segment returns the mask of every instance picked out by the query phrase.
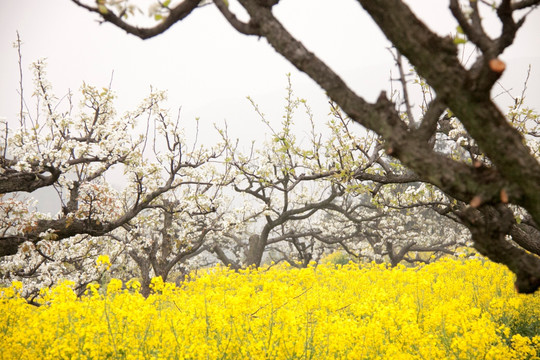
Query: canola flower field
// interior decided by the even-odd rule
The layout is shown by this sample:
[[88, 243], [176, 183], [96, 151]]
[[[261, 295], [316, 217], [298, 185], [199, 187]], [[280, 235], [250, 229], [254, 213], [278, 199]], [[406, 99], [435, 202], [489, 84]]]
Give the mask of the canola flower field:
[[0, 359], [521, 359], [540, 359], [540, 295], [517, 295], [512, 284], [513, 275], [502, 266], [479, 260], [445, 259], [426, 266], [411, 268], [351, 264], [343, 266], [325, 265], [303, 269], [275, 266], [268, 269], [235, 272], [223, 267], [212, 268], [191, 277], [190, 281], [178, 288], [157, 278], [153, 280], [154, 293], [146, 299], [136, 292], [140, 285], [134, 280], [125, 284], [113, 279], [103, 290], [92, 284], [85, 295], [78, 299], [67, 282], [43, 294], [41, 307], [29, 305], [19, 296], [20, 282], [0, 290]]

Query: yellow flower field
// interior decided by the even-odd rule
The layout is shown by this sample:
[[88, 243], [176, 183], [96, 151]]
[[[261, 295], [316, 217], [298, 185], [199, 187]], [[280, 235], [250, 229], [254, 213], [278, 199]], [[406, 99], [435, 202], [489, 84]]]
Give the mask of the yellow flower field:
[[478, 260], [446, 259], [423, 267], [411, 268], [400, 267], [389, 269], [380, 265], [348, 265], [341, 267], [326, 265], [301, 270], [279, 266], [257, 271], [234, 272], [222, 267], [212, 268], [194, 277], [181, 288], [154, 278], [154, 293], [147, 300], [137, 293], [138, 283], [134, 281], [124, 285], [118, 280], [111, 281], [105, 290], [90, 285], [86, 295], [78, 299], [67, 282], [44, 294], [41, 307], [29, 306], [18, 295], [20, 284], [14, 283], [11, 288], [3, 289], [0, 301], [0, 359], [452, 359], [540, 359], [540, 297], [536, 295], [518, 295], [513, 288], [512, 274], [499, 265]]

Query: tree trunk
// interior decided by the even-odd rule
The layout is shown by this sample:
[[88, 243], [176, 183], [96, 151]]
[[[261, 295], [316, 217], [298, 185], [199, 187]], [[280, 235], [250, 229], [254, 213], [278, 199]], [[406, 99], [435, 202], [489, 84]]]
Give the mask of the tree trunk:
[[266, 241], [264, 241], [264, 237], [257, 235], [252, 235], [249, 239], [249, 243], [248, 248], [246, 254], [246, 266], [260, 267], [262, 259], [266, 244]]

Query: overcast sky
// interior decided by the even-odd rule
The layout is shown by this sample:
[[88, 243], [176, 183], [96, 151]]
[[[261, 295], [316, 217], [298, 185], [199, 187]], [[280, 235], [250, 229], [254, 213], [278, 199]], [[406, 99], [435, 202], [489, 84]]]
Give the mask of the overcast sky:
[[[182, 106], [183, 120], [187, 122], [198, 116], [203, 124], [228, 122], [231, 133], [236, 137], [248, 136], [261, 128], [245, 96], [250, 95], [259, 103], [263, 111], [278, 123], [283, 108], [287, 73], [292, 73], [293, 84], [298, 96], [308, 99], [318, 120], [323, 122], [328, 111], [325, 95], [315, 83], [292, 67], [263, 40], [239, 34], [228, 25], [214, 6], [203, 7], [162, 35], [144, 42], [109, 24], [99, 25], [96, 16], [66, 0], [1, 0], [0, 5], [0, 46], [1, 60], [0, 115], [15, 120], [18, 109], [18, 75], [16, 51], [11, 47], [18, 29], [23, 41], [23, 66], [26, 71], [31, 62], [43, 57], [48, 59], [48, 75], [58, 96], [64, 95], [68, 89], [78, 90], [83, 81], [96, 86], [107, 86], [114, 70], [113, 88], [118, 96], [117, 106], [120, 112], [133, 108], [148, 94], [150, 86], [169, 91], [169, 105], [174, 108]], [[385, 38], [355, 0], [283, 0], [274, 9], [280, 20], [307, 46], [337, 71], [356, 92], [372, 102], [383, 89], [389, 89], [389, 76], [392, 63]], [[515, 44], [502, 55], [509, 66], [501, 81], [506, 87], [517, 89], [523, 81], [528, 64], [533, 65], [528, 94], [530, 103], [538, 109], [540, 103], [540, 10], [536, 10], [522, 29]], [[425, 22], [442, 34], [454, 33], [456, 25], [447, 7], [448, 0], [409, 0], [411, 4]], [[31, 71], [25, 73], [26, 95], [31, 94]]]
[[[66, 0], [0, 0], [0, 117], [6, 117], [12, 124], [16, 123], [19, 103], [17, 53], [12, 46], [18, 30], [23, 42], [23, 67], [26, 98], [33, 92], [29, 64], [40, 58], [47, 58], [49, 78], [59, 98], [70, 89], [76, 93], [83, 81], [99, 87], [107, 87], [114, 71], [112, 87], [118, 95], [117, 108], [119, 113], [135, 108], [149, 92], [150, 86], [168, 91], [170, 108], [182, 107], [182, 119], [186, 128], [193, 128], [194, 118], [199, 116], [202, 129], [201, 142], [211, 143], [219, 139], [212, 124], [222, 125], [226, 120], [231, 137], [239, 138], [248, 144], [254, 139], [261, 140], [267, 130], [261, 123], [246, 98], [248, 94], [256, 101], [275, 127], [279, 126], [283, 112], [287, 72], [291, 74], [296, 95], [308, 100], [314, 111], [316, 124], [324, 125], [329, 109], [324, 92], [308, 77], [300, 73], [271, 48], [266, 41], [239, 34], [225, 21], [213, 5], [198, 9], [185, 20], [158, 37], [143, 41], [109, 24], [99, 24], [96, 16]], [[360, 95], [369, 101], [374, 101], [382, 90], [388, 90], [392, 59], [388, 49], [389, 43], [355, 0], [283, 0], [273, 9], [284, 25], [308, 47], [326, 62]], [[501, 56], [508, 66], [501, 80], [502, 85], [519, 95], [529, 64], [533, 66], [528, 88], [528, 104], [540, 111], [540, 9], [531, 15], [512, 46]], [[409, 0], [411, 6], [427, 24], [443, 35], [455, 33], [456, 24], [450, 13], [447, 0]], [[307, 131], [309, 124], [299, 121], [301, 127]], [[509, 97], [500, 96], [499, 100], [508, 102]], [[496, 31], [499, 27], [496, 21], [491, 28]]]

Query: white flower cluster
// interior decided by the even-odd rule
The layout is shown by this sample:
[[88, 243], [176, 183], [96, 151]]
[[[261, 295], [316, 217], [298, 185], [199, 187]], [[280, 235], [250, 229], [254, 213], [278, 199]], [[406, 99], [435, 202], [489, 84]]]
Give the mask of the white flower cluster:
[[9, 236], [20, 235], [34, 227], [38, 218], [36, 213], [33, 209], [35, 205], [35, 201], [25, 200], [24, 201], [17, 198], [4, 195], [0, 195], [0, 229], [3, 236]]

